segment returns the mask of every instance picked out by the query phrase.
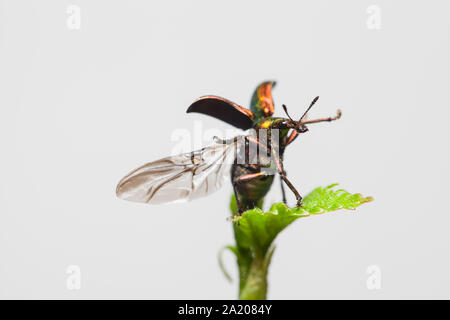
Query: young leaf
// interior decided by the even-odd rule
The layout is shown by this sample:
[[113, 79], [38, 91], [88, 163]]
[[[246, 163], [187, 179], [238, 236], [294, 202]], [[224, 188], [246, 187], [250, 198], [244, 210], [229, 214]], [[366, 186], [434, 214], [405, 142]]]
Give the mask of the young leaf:
[[[364, 203], [372, 201], [373, 197], [364, 197], [359, 194], [352, 194], [342, 189], [332, 190], [338, 184], [332, 184], [325, 187], [319, 187], [303, 198], [301, 207], [288, 208], [284, 203], [276, 203], [272, 205], [269, 211], [265, 212], [258, 207], [247, 211], [233, 220], [233, 228], [237, 245], [228, 247], [237, 257], [240, 281], [239, 299], [265, 299], [267, 287], [266, 277], [268, 267], [274, 248], [272, 244], [277, 235], [291, 223], [299, 218], [343, 209], [354, 209]], [[230, 206], [233, 215], [237, 213], [236, 201], [233, 195]]]

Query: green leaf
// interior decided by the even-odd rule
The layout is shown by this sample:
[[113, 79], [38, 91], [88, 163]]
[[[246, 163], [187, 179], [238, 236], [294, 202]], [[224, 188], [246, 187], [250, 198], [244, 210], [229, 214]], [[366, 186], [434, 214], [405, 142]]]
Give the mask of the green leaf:
[[315, 214], [320, 214], [341, 209], [347, 209], [352, 210], [364, 203], [372, 201], [373, 197], [363, 197], [360, 193], [352, 194], [343, 189], [333, 190], [333, 188], [339, 184], [335, 183], [325, 187], [319, 187], [315, 189], [303, 199], [301, 208], [293, 208], [292, 211], [299, 214], [301, 212], [307, 216]]
[[236, 248], [232, 246], [225, 246], [219, 251], [218, 256], [218, 260], [219, 266], [224, 275], [229, 282], [232, 282], [232, 278], [231, 277], [227, 271], [224, 264], [222, 259], [222, 255], [225, 250], [229, 250], [235, 254], [236, 255], [237, 255]]
[[359, 194], [352, 194], [342, 189], [332, 190], [338, 184], [332, 184], [326, 187], [320, 187], [315, 189], [303, 199], [303, 203], [302, 207], [289, 208], [283, 203], [277, 203], [273, 204], [267, 213], [258, 208], [247, 211], [232, 221], [237, 225], [235, 229], [237, 244], [246, 248], [251, 248], [253, 252], [260, 250], [264, 253], [268, 250], [276, 236], [284, 229], [294, 221], [299, 218], [322, 213], [334, 211], [341, 209], [354, 209], [362, 204], [374, 200], [370, 197], [364, 197]]
[[[269, 211], [265, 212], [259, 208], [249, 210], [234, 219], [233, 229], [237, 246], [229, 247], [236, 255], [239, 269], [240, 285], [240, 299], [265, 299], [267, 286], [266, 279], [267, 271], [274, 249], [273, 242], [277, 235], [294, 221], [300, 218], [312, 215], [344, 209], [352, 210], [364, 203], [372, 201], [373, 197], [364, 197], [359, 194], [352, 194], [342, 189], [332, 190], [338, 184], [332, 184], [325, 187], [319, 187], [303, 198], [301, 207], [288, 208], [284, 203], [276, 203], [272, 205]], [[237, 212], [236, 202], [233, 195], [230, 206], [233, 215]]]

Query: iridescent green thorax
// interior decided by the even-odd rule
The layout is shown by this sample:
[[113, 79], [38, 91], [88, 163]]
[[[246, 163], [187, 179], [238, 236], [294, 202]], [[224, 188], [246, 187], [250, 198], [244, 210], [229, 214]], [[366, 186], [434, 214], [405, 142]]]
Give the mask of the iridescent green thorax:
[[[269, 118], [264, 118], [261, 120], [255, 123], [253, 127], [255, 130], [262, 129], [276, 129], [278, 128], [280, 124], [284, 123], [289, 120], [289, 119], [278, 117], [267, 117]], [[279, 129], [279, 137], [282, 138], [287, 135], [290, 129]]]
[[274, 113], [274, 106], [273, 99], [271, 93], [272, 88], [276, 85], [274, 81], [267, 81], [262, 83], [256, 88], [254, 92], [251, 100], [251, 104], [250, 108], [254, 116], [252, 121], [257, 122], [264, 118], [269, 117]]

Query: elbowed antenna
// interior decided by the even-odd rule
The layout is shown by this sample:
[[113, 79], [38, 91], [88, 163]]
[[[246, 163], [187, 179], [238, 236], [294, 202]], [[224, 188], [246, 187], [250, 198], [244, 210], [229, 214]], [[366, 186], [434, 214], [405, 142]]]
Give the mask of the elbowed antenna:
[[287, 116], [290, 120], [294, 122], [294, 121], [290, 115], [289, 114], [287, 110], [287, 109], [286, 105], [283, 104], [282, 106]]
[[[311, 103], [300, 119], [297, 123], [298, 123], [297, 127], [299, 127], [301, 122], [312, 107], [318, 100], [319, 98], [319, 96], [316, 96]], [[282, 106], [287, 116], [291, 121], [295, 122], [289, 114], [287, 110], [287, 109], [286, 105], [283, 104]]]
[[[339, 108], [335, 117], [321, 118], [302, 122], [302, 121], [305, 117], [314, 104], [318, 101], [319, 97], [320, 96], [318, 96], [314, 98], [309, 106], [300, 119], [295, 127], [297, 131], [302, 125], [315, 123], [324, 122], [328, 122], [336, 120], [340, 118], [342, 114], [342, 112]], [[295, 123], [295, 122], [289, 114], [287, 110], [287, 106], [283, 104], [282, 106], [288, 118]]]

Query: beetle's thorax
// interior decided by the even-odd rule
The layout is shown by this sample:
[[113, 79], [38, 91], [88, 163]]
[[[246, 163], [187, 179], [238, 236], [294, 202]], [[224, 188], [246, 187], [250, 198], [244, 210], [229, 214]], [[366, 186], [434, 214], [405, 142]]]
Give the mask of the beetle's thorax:
[[[292, 121], [289, 119], [278, 117], [267, 117], [255, 123], [253, 127], [257, 136], [260, 137], [261, 130], [266, 131], [262, 136], [267, 137], [267, 141], [272, 141], [272, 143], [275, 143], [280, 146], [282, 152], [284, 149], [287, 138], [287, 135], [290, 129], [289, 127], [292, 126]], [[276, 131], [276, 136], [274, 135]]]
[[293, 128], [294, 126], [291, 120], [289, 119], [278, 117], [267, 117], [253, 124], [253, 129], [257, 130], [266, 129], [271, 130], [278, 129], [280, 137], [282, 137], [286, 135], [290, 128]]

